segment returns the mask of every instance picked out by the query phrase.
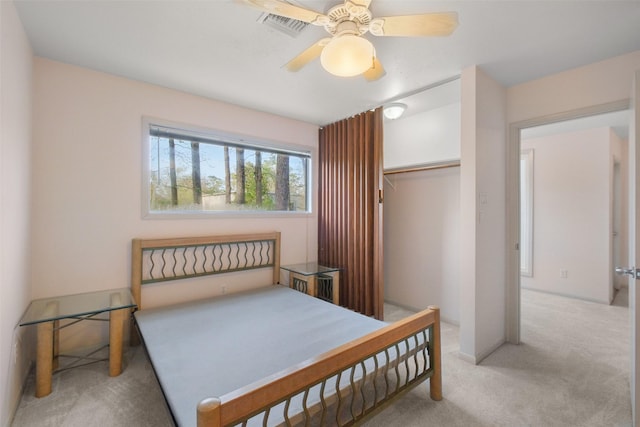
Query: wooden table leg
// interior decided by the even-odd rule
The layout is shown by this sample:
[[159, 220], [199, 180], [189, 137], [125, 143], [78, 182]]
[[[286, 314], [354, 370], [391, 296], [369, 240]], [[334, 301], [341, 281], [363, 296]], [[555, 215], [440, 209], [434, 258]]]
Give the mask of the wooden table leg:
[[[128, 309], [110, 310], [109, 319], [109, 376], [118, 376], [122, 371], [123, 337], [124, 333], [124, 325], [127, 313], [131, 311]], [[117, 294], [112, 294], [112, 305], [119, 305], [119, 300], [120, 296]]]
[[[40, 322], [37, 326], [36, 372], [36, 397], [44, 397], [51, 393], [52, 389], [52, 379], [53, 369], [57, 367], [57, 359], [59, 348], [59, 320]], [[52, 301], [46, 304], [43, 314], [44, 318], [55, 318], [58, 313], [59, 303], [56, 301]]]
[[332, 273], [333, 281], [332, 285], [333, 299], [333, 303], [336, 305], [340, 305], [340, 273], [341, 272], [337, 271]]
[[54, 321], [42, 322], [37, 325], [37, 344], [36, 367], [36, 388], [35, 397], [44, 397], [51, 393], [52, 389], [53, 356], [54, 338]]

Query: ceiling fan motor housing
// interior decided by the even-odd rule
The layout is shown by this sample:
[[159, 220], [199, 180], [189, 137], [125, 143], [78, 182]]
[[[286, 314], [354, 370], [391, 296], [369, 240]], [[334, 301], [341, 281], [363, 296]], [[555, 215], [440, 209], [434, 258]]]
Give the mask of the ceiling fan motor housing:
[[330, 9], [327, 15], [330, 18], [328, 22], [322, 23], [327, 32], [335, 36], [347, 30], [350, 34], [361, 35], [365, 34], [369, 29], [369, 25], [372, 19], [372, 15], [368, 8], [351, 3], [348, 1], [344, 4], [338, 5]]

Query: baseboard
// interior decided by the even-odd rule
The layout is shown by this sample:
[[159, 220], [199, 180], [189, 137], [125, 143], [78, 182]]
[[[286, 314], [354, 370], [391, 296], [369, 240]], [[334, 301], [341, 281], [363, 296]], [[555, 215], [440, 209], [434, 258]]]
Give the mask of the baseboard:
[[440, 317], [441, 318], [441, 322], [442, 322], [455, 326], [459, 327], [460, 325], [458, 320], [451, 319], [446, 316], [442, 316], [442, 313]]
[[396, 302], [397, 301], [389, 300], [385, 299], [384, 302], [401, 308], [410, 311], [414, 312], [418, 312], [422, 310], [423, 309], [421, 309], [404, 304]]
[[483, 360], [495, 351], [504, 344], [505, 344], [506, 340], [504, 337], [503, 338], [483, 352], [478, 355], [476, 359], [477, 359], [477, 364], [481, 363]]
[[17, 411], [20, 401], [25, 389], [27, 378], [34, 366], [34, 361], [29, 356], [32, 352], [32, 347], [33, 335], [29, 328], [16, 327], [13, 336], [10, 358], [9, 377], [7, 378], [5, 402], [2, 403], [6, 406], [6, 411], [0, 411], [8, 416], [8, 418], [2, 417], [0, 420], [0, 425], [11, 425]]
[[498, 342], [493, 345], [486, 350], [475, 356], [465, 353], [461, 351], [458, 352], [458, 357], [462, 360], [476, 365], [480, 364], [483, 360], [495, 351], [507, 341], [503, 338]]
[[599, 304], [610, 305], [606, 300], [601, 300], [583, 297], [566, 293], [543, 290], [526, 286], [522, 286], [522, 290], [523, 289], [530, 291], [536, 292], [553, 295], [562, 297], [575, 299]]
[[[414, 307], [409, 306], [405, 304], [398, 303], [394, 301], [388, 300], [386, 300], [383, 302], [388, 303], [409, 311], [418, 312], [419, 312], [425, 309], [424, 308], [422, 309]], [[440, 316], [441, 322], [447, 323], [455, 326], [459, 326], [459, 321], [442, 315], [442, 310], [441, 308]]]
[[462, 360], [469, 363], [476, 365], [476, 357], [459, 351], [458, 353], [458, 357]]

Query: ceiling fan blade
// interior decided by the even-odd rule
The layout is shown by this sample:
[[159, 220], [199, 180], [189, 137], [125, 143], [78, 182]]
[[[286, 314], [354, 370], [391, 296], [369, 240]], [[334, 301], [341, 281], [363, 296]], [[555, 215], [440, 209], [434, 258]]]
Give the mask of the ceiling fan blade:
[[376, 36], [445, 36], [449, 35], [456, 29], [458, 22], [457, 13], [453, 12], [446, 12], [442, 13], [432, 13], [416, 15], [385, 17], [373, 19], [370, 24], [369, 31]]
[[379, 79], [386, 75], [386, 72], [383, 67], [378, 58], [374, 58], [373, 66], [368, 70], [363, 73], [364, 78], [368, 81], [374, 81]]
[[328, 21], [328, 17], [318, 12], [293, 5], [284, 1], [276, 0], [236, 0], [257, 8], [265, 12], [297, 20], [314, 24], [320, 18], [326, 18]]
[[319, 57], [323, 49], [326, 45], [332, 38], [325, 38], [320, 40], [308, 48], [284, 66], [289, 70], [287, 71], [295, 72], [299, 71], [299, 70], [310, 62]]

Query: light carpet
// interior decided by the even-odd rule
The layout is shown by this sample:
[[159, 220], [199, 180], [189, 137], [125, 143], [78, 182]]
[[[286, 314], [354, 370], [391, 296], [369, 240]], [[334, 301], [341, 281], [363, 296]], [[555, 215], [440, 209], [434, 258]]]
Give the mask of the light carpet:
[[[428, 385], [421, 384], [368, 422], [368, 426], [505, 426], [576, 427], [631, 426], [631, 407], [629, 389], [629, 324], [628, 309], [617, 304], [610, 306], [525, 290], [522, 294], [522, 345], [505, 344], [476, 366], [459, 359], [459, 327], [442, 322], [443, 401], [435, 402], [429, 399]], [[40, 399], [34, 397], [34, 376], [30, 374], [12, 426], [60, 427], [171, 426], [171, 420], [152, 369], [142, 348], [129, 348], [125, 354], [125, 371], [119, 376], [110, 379], [106, 362], [61, 372], [54, 376], [53, 393]], [[385, 310], [386, 321], [394, 321], [412, 313], [399, 307], [387, 304]], [[624, 288], [619, 299], [625, 299]]]

